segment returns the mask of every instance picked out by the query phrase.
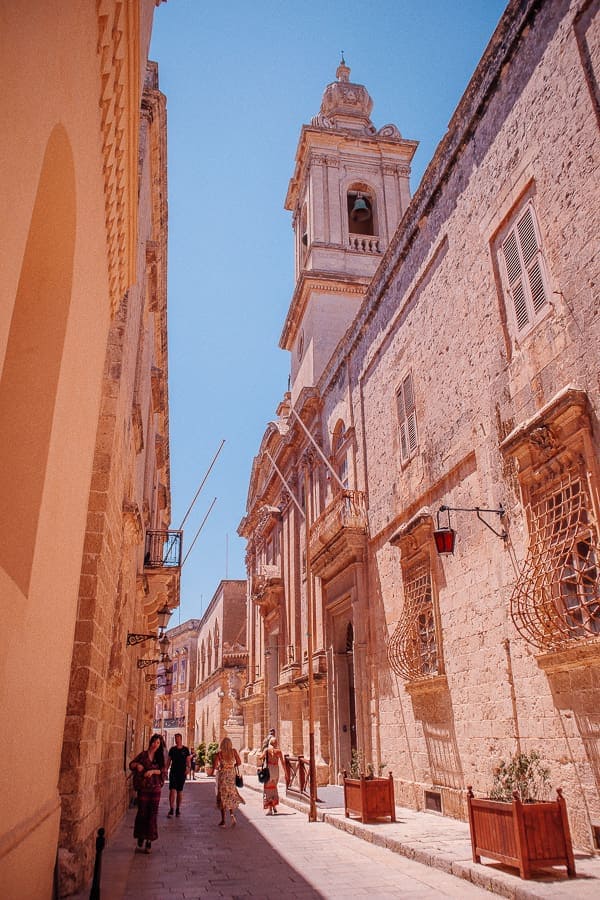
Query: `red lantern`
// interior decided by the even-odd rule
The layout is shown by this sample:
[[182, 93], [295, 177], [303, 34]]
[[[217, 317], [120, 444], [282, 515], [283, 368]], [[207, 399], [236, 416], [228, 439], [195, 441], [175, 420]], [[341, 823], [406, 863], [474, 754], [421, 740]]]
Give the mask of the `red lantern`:
[[455, 553], [454, 552], [456, 532], [451, 527], [445, 527], [434, 531], [433, 534], [438, 554], [443, 555]]

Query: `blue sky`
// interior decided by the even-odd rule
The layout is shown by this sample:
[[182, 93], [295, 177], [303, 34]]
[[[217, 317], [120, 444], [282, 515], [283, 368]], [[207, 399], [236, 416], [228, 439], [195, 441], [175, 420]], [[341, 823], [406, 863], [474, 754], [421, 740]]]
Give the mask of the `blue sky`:
[[185, 525], [184, 555], [215, 496], [216, 502], [182, 570], [181, 606], [170, 624], [202, 615], [222, 578], [245, 578], [245, 544], [236, 533], [245, 511], [250, 470], [265, 427], [287, 387], [290, 355], [277, 346], [294, 285], [291, 215], [283, 207], [301, 126], [318, 113], [325, 86], [334, 80], [342, 49], [351, 71], [350, 81], [366, 85], [374, 101], [372, 119], [377, 128], [393, 122], [405, 138], [420, 141], [412, 166], [411, 189], [414, 193], [506, 5], [504, 0], [378, 0], [234, 0], [215, 4], [197, 0], [170, 0], [156, 8], [150, 58], [158, 61], [160, 89], [167, 95], [169, 226], [168, 292], [170, 437], [174, 529], [180, 524], [223, 438], [226, 443]]

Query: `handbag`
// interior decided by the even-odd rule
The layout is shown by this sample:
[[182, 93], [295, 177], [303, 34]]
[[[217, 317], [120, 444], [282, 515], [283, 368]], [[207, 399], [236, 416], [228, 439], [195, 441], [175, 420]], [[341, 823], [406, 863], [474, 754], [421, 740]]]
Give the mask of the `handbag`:
[[243, 778], [239, 771], [238, 767], [236, 765], [235, 770], [235, 784], [237, 788], [242, 788], [244, 785]]
[[262, 766], [257, 769], [257, 775], [259, 783], [264, 784], [268, 782], [270, 776], [268, 763], [267, 758], [266, 752], [265, 755]]

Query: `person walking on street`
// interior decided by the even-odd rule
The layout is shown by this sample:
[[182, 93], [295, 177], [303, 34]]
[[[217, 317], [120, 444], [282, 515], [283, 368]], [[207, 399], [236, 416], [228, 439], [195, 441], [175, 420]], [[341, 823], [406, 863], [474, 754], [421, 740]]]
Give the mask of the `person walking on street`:
[[191, 751], [190, 762], [190, 772], [189, 774], [190, 780], [195, 780], [196, 759], [196, 755], [193, 747]]
[[232, 828], [236, 825], [235, 811], [241, 803], [245, 805], [245, 801], [236, 788], [236, 775], [241, 762], [238, 752], [233, 746], [230, 738], [224, 737], [221, 742], [219, 750], [215, 756], [214, 763], [217, 779], [217, 803], [221, 813], [221, 821], [217, 824], [221, 827], [225, 827], [225, 814], [228, 809]]
[[134, 836], [137, 840], [137, 849], [141, 851], [145, 844], [145, 853], [151, 853], [151, 842], [158, 839], [157, 817], [161, 791], [166, 775], [166, 764], [163, 739], [161, 735], [153, 734], [150, 740], [148, 749], [141, 752], [130, 762], [129, 767], [133, 773], [133, 783], [137, 793], [137, 813], [134, 825]]
[[264, 740], [261, 746], [261, 752], [265, 752], [268, 746], [270, 739], [276, 737], [276, 732], [274, 728], [271, 728], [268, 734]]
[[180, 816], [183, 790], [187, 774], [190, 770], [190, 750], [182, 742], [182, 735], [178, 732], [175, 736], [175, 744], [169, 749], [169, 808], [168, 817]]
[[284, 767], [284, 759], [276, 738], [272, 736], [265, 751], [267, 764], [269, 771], [269, 780], [264, 784], [263, 803], [263, 807], [269, 815], [277, 814], [277, 806], [279, 803], [278, 785], [279, 775], [279, 763]]

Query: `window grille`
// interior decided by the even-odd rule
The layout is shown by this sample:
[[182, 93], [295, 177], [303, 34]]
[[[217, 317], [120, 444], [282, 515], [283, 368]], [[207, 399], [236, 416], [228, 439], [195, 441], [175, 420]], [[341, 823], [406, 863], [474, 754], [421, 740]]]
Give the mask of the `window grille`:
[[412, 374], [409, 373], [403, 380], [397, 393], [397, 404], [400, 438], [401, 459], [404, 464], [415, 454], [418, 444], [418, 438]]
[[420, 678], [439, 674], [439, 658], [433, 602], [429, 560], [422, 560], [404, 571], [404, 595], [405, 601], [402, 615], [390, 639], [388, 647], [388, 659], [392, 668], [396, 673], [409, 679]]
[[517, 332], [522, 332], [542, 314], [548, 301], [548, 291], [545, 280], [541, 243], [532, 205], [528, 204], [524, 211], [510, 231], [502, 245], [507, 293], [512, 303]]
[[600, 587], [598, 561], [600, 552], [597, 528], [592, 518], [592, 508], [585, 474], [580, 467], [569, 466], [558, 477], [539, 486], [531, 493], [529, 510], [530, 542], [524, 566], [511, 598], [511, 614], [516, 628], [528, 642], [545, 651], [563, 648], [571, 640], [600, 636]]

